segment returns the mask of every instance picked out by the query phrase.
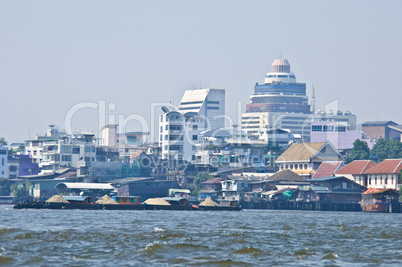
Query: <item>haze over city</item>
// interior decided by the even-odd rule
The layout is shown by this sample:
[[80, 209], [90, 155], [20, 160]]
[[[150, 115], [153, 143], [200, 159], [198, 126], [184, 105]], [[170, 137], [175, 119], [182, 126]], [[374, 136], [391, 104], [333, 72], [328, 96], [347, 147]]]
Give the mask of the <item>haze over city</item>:
[[[71, 107], [85, 101], [97, 103], [102, 100], [116, 105], [112, 114], [140, 114], [149, 120], [151, 112], [150, 107], [153, 102], [171, 102], [177, 104], [185, 91], [193, 88], [222, 87], [226, 88], [226, 112], [236, 120], [238, 103], [244, 112], [256, 82], [262, 83], [275, 58], [287, 58], [299, 82], [305, 82], [310, 100], [312, 83], [316, 89], [316, 103], [319, 108], [334, 100], [339, 100], [341, 111], [350, 111], [357, 115], [359, 123], [371, 120], [392, 120], [400, 124], [401, 106], [399, 102], [402, 95], [399, 86], [402, 39], [400, 32], [402, 21], [400, 15], [401, 1], [380, 2], [376, 1], [255, 1], [251, 2], [231, 1], [84, 1], [57, 2], [53, 1], [1, 1], [0, 6], [0, 64], [2, 100], [0, 122], [2, 126], [0, 134], [10, 142], [19, 142], [45, 132], [48, 125], [53, 123], [63, 129], [66, 114]], [[97, 132], [98, 111], [87, 109], [75, 113], [73, 123], [73, 129]], [[137, 128], [133, 122], [128, 130]]]

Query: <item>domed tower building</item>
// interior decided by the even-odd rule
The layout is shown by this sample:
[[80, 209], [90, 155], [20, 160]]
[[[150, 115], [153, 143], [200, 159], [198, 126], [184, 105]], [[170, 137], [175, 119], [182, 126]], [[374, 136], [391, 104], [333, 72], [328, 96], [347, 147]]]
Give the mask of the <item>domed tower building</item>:
[[254, 88], [254, 94], [250, 96], [250, 103], [246, 105], [246, 112], [242, 114], [242, 129], [247, 132], [250, 138], [256, 140], [265, 140], [267, 137], [267, 129], [277, 128], [289, 130], [293, 135], [299, 137], [303, 141], [309, 141], [312, 116], [311, 108], [308, 102], [308, 97], [306, 94], [306, 84], [297, 82], [296, 76], [292, 73], [289, 62], [285, 59], [276, 59], [272, 65], [271, 72], [266, 74], [264, 84], [256, 84]]

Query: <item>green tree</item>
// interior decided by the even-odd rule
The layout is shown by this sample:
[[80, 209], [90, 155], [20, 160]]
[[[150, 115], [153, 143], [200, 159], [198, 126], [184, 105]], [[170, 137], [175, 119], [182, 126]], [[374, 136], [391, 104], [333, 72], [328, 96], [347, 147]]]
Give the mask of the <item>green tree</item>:
[[9, 179], [0, 179], [0, 195], [3, 196], [9, 196], [11, 192], [10, 188], [11, 184]]
[[385, 140], [381, 138], [376, 143], [373, 147], [372, 152], [372, 154], [378, 156], [379, 163], [385, 159], [390, 159], [401, 158], [402, 156], [402, 144], [400, 141], [393, 139], [387, 139]]
[[370, 150], [366, 142], [365, 142], [358, 139], [353, 143], [353, 148], [351, 154], [347, 156], [347, 163], [349, 163], [353, 161], [354, 160], [365, 160], [369, 159], [370, 154]]
[[203, 187], [202, 183], [208, 180], [213, 178], [210, 174], [206, 173], [202, 174], [198, 174], [195, 178], [192, 186], [191, 187], [192, 194], [195, 196], [198, 196], [200, 191], [201, 191]]
[[31, 185], [31, 182], [26, 180], [24, 184], [14, 183], [10, 186], [10, 190], [14, 196], [20, 197], [24, 196], [28, 196], [29, 194], [29, 189]]
[[7, 142], [4, 137], [0, 137], [0, 145], [7, 145]]

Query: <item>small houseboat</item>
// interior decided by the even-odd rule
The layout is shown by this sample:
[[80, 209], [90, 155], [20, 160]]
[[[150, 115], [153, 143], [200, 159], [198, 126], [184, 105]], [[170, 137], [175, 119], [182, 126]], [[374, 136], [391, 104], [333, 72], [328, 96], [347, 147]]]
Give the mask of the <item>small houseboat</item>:
[[383, 212], [388, 213], [399, 212], [400, 205], [399, 202], [399, 195], [397, 190], [388, 188], [389, 189], [379, 189], [369, 188], [368, 190], [362, 193], [362, 200], [360, 203], [363, 212]]

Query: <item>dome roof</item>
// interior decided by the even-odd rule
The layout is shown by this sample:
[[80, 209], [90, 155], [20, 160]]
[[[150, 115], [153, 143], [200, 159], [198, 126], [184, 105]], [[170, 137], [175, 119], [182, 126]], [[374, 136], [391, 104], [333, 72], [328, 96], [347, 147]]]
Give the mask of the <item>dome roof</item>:
[[286, 59], [275, 59], [272, 65], [271, 71], [272, 69], [272, 73], [290, 73], [290, 65]]

